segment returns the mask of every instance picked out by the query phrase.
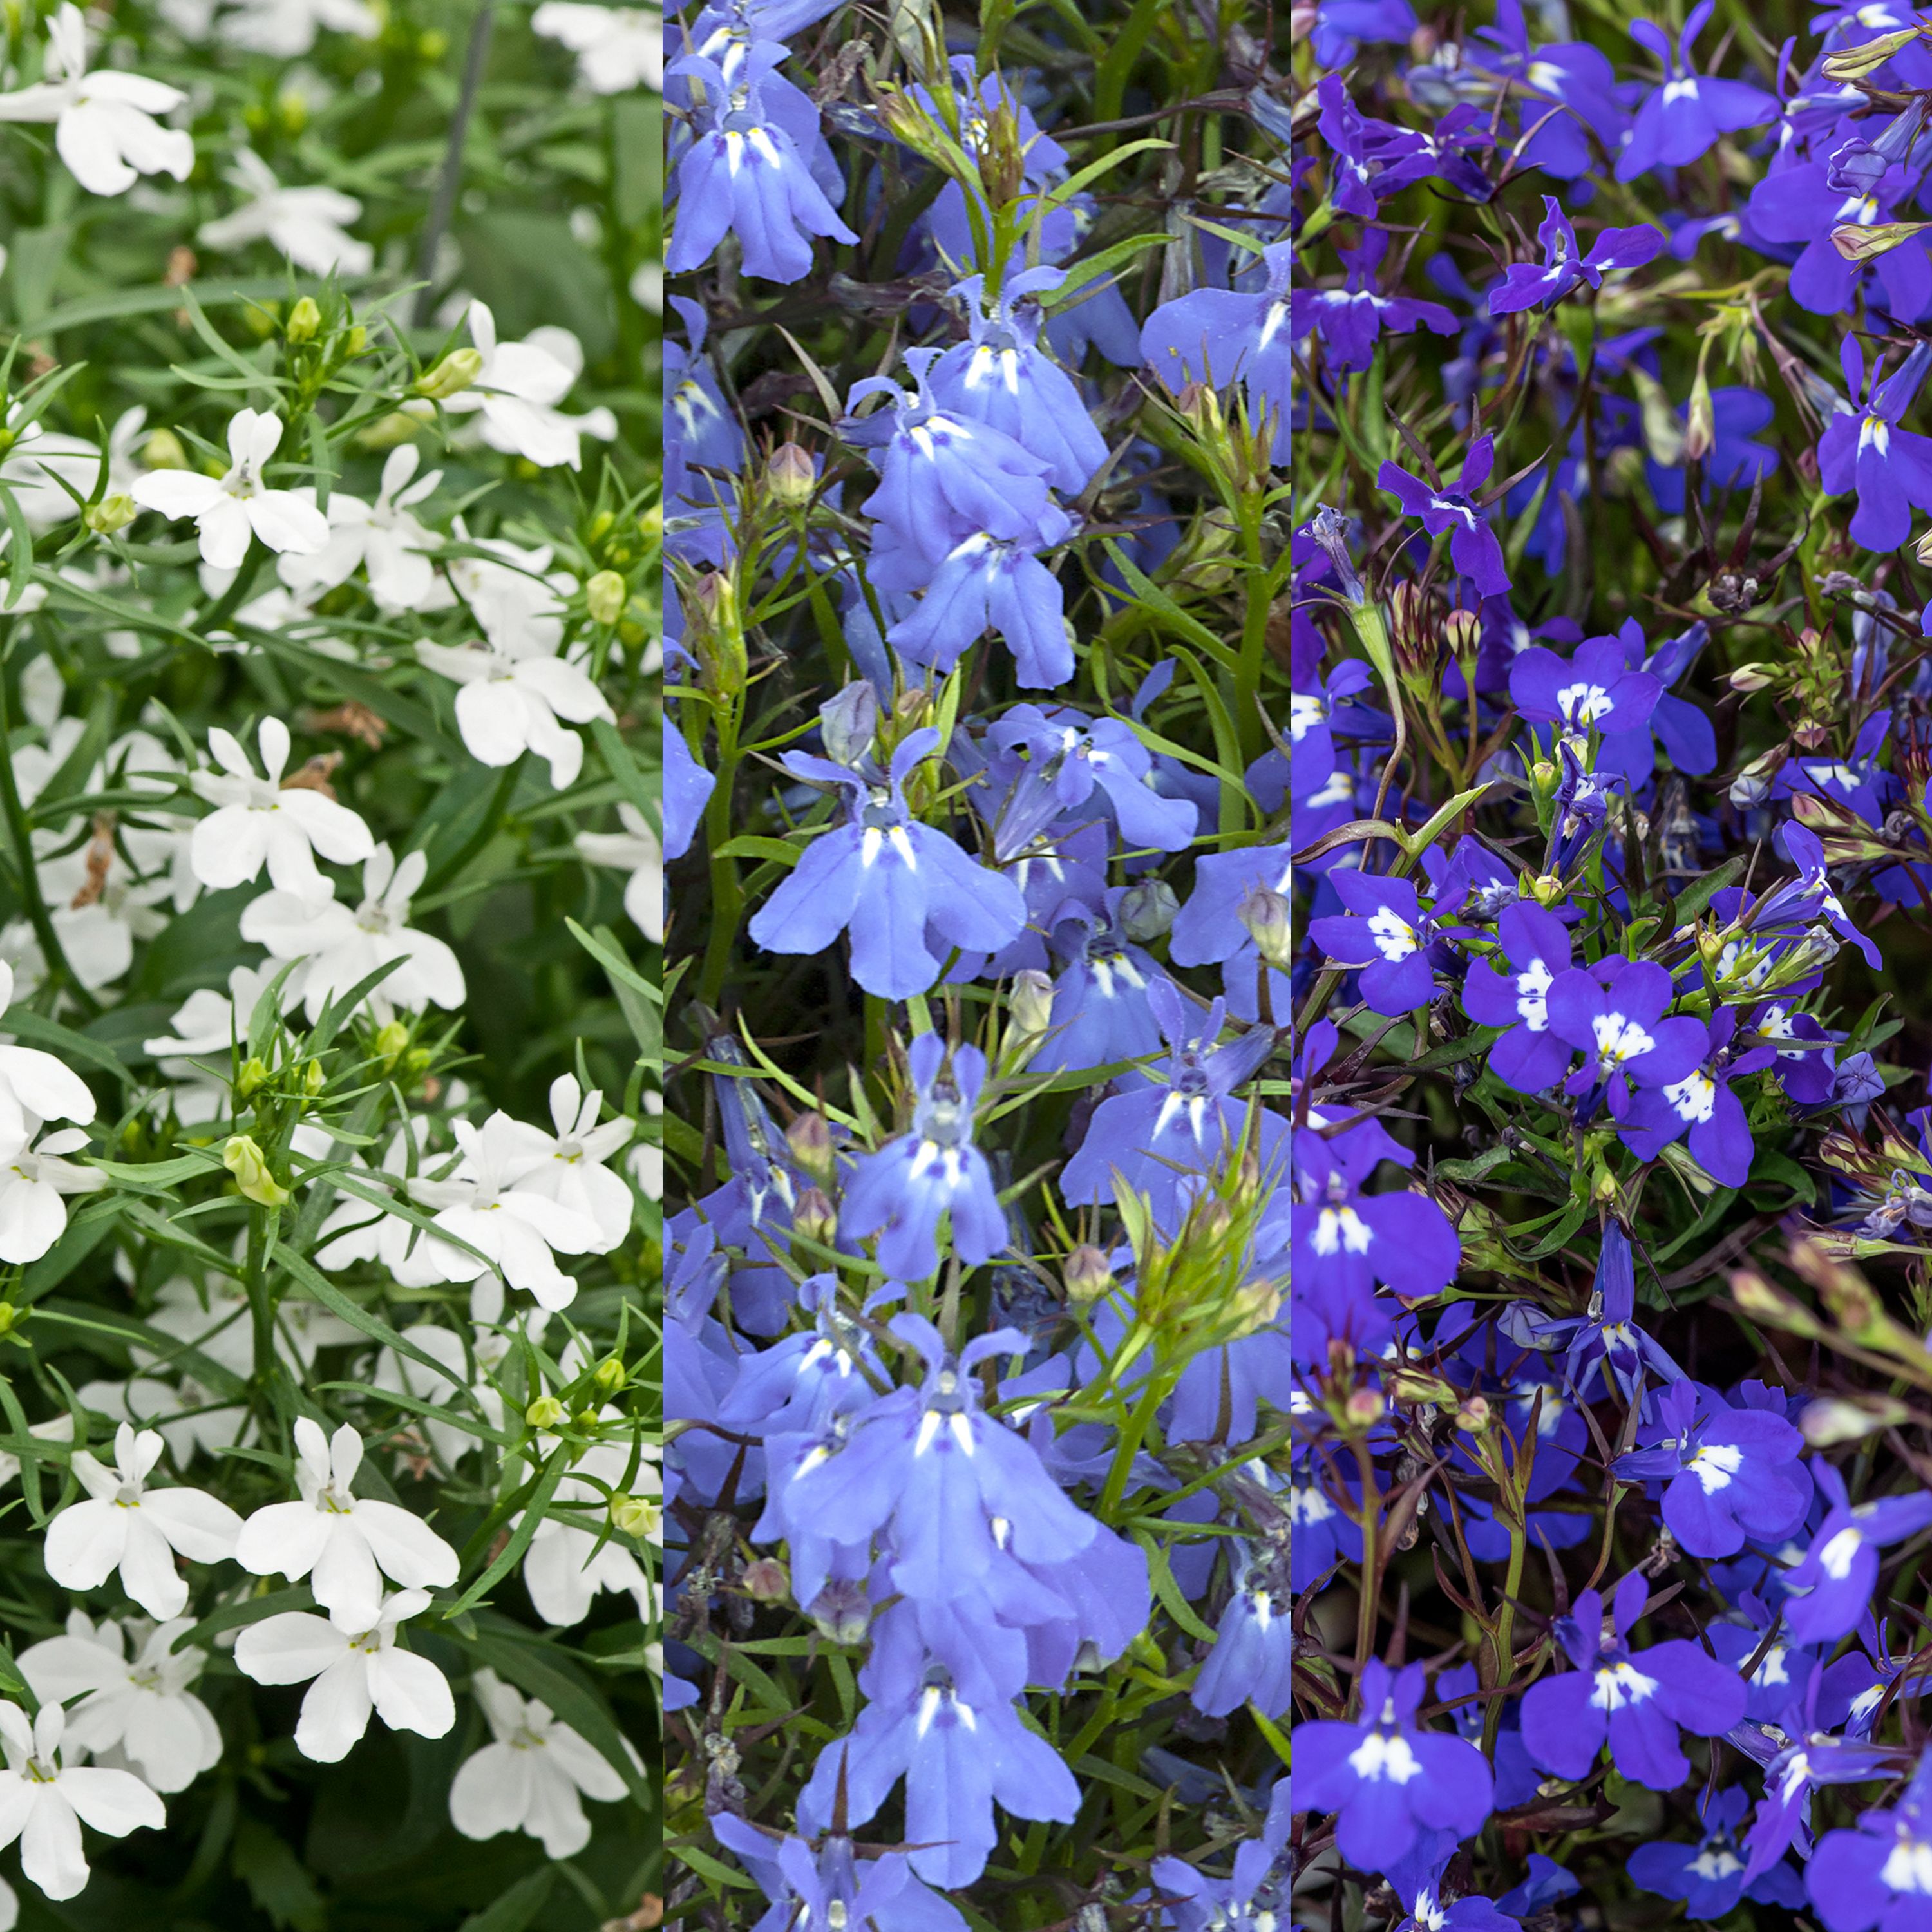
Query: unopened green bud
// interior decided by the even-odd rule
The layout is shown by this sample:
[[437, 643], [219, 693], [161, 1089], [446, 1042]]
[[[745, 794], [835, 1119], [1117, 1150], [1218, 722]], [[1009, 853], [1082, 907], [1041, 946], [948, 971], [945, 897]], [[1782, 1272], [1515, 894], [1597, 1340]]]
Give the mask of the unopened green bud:
[[1372, 1388], [1363, 1388], [1353, 1391], [1346, 1400], [1344, 1412], [1346, 1425], [1353, 1430], [1366, 1431], [1381, 1421], [1385, 1412], [1385, 1401], [1379, 1391]]
[[474, 347], [455, 350], [418, 381], [414, 388], [417, 395], [435, 400], [443, 400], [465, 390], [475, 382], [483, 367], [483, 356]]
[[622, 1388], [627, 1379], [628, 1370], [622, 1356], [612, 1353], [599, 1363], [592, 1377], [592, 1385], [602, 1394], [608, 1396]]
[[392, 1065], [408, 1046], [410, 1030], [401, 1021], [392, 1019], [377, 1029], [374, 1043], [375, 1054], [388, 1065]]
[[783, 1602], [790, 1594], [790, 1581], [788, 1567], [777, 1558], [770, 1556], [761, 1558], [746, 1566], [742, 1577], [746, 1594], [757, 1601], [771, 1603]]
[[1038, 969], [1024, 969], [1015, 976], [1008, 1003], [1015, 1034], [1033, 1038], [1045, 1034], [1052, 1025], [1054, 1006], [1054, 987], [1049, 976]]
[[224, 1149], [224, 1164], [235, 1177], [239, 1191], [246, 1198], [263, 1206], [279, 1208], [291, 1198], [290, 1191], [275, 1181], [259, 1144], [248, 1136], [234, 1136], [229, 1139]]
[[368, 339], [367, 329], [362, 326], [356, 325], [351, 327], [344, 340], [344, 346], [346, 354], [350, 356], [358, 356], [367, 350]]
[[292, 307], [284, 326], [285, 339], [292, 344], [304, 344], [313, 340], [320, 331], [322, 319], [320, 308], [312, 297], [304, 295]]
[[142, 451], [142, 462], [148, 470], [185, 470], [191, 466], [185, 448], [174, 433], [166, 428], [158, 428], [149, 434]]
[[645, 1541], [654, 1539], [662, 1526], [662, 1508], [656, 1498], [646, 1496], [633, 1496], [620, 1492], [613, 1496], [609, 1508], [614, 1526], [622, 1533]]
[[312, 1098], [321, 1094], [327, 1085], [327, 1076], [319, 1060], [312, 1058], [304, 1066], [303, 1075], [303, 1086], [305, 1094]]
[[87, 529], [98, 535], [111, 536], [130, 526], [139, 514], [139, 508], [130, 495], [118, 491], [104, 496], [99, 502], [88, 506], [83, 514], [83, 521]]
[[545, 1394], [533, 1400], [526, 1409], [524, 1420], [532, 1427], [536, 1429], [551, 1429], [564, 1420], [568, 1412], [563, 1403], [554, 1395]]
[[593, 622], [605, 626], [614, 624], [623, 610], [628, 595], [624, 579], [615, 571], [607, 569], [598, 572], [587, 580], [584, 586], [587, 611]]
[[1108, 1292], [1114, 1284], [1114, 1274], [1106, 1254], [1096, 1247], [1084, 1243], [1070, 1251], [1064, 1265], [1062, 1279], [1069, 1300], [1078, 1305], [1088, 1305]]
[[1827, 80], [1839, 82], [1858, 80], [1875, 70], [1922, 35], [1923, 29], [1916, 26], [1894, 32], [1826, 56], [1822, 70]]
[[272, 1077], [270, 1067], [260, 1057], [252, 1056], [243, 1064], [237, 1081], [238, 1090], [243, 1098], [249, 1097]]
[[[414, 440], [423, 427], [419, 418], [400, 409], [383, 416], [359, 431], [353, 439], [358, 447], [374, 452], [387, 451]], [[419, 406], [433, 414], [431, 406], [425, 403]]]
[[794, 1162], [816, 1184], [829, 1188], [836, 1176], [836, 1162], [831, 1129], [823, 1115], [814, 1111], [799, 1114], [786, 1129], [787, 1146]]
[[1701, 460], [1708, 456], [1714, 443], [1715, 432], [1714, 405], [1712, 392], [1701, 366], [1694, 378], [1687, 410], [1687, 417], [1682, 442], [1682, 454], [1686, 460]]
[[799, 444], [787, 442], [773, 452], [766, 466], [765, 478], [767, 491], [773, 501], [787, 508], [796, 508], [809, 502], [818, 482], [812, 455]]

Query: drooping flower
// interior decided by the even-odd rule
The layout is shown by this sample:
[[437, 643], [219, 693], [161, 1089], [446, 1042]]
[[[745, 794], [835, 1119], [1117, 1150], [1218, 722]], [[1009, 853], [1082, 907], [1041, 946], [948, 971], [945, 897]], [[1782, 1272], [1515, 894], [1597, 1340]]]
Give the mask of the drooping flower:
[[172, 520], [192, 519], [197, 526], [202, 560], [215, 569], [237, 570], [247, 556], [251, 535], [276, 553], [320, 551], [328, 540], [328, 522], [313, 502], [292, 491], [267, 486], [264, 470], [279, 446], [285, 426], [279, 416], [245, 407], [231, 418], [226, 436], [231, 467], [219, 478], [188, 469], [154, 470], [136, 478], [129, 493], [136, 502]]
[[1570, 1616], [1557, 1620], [1556, 1636], [1576, 1670], [1539, 1679], [1524, 1695], [1520, 1712], [1523, 1740], [1532, 1760], [1544, 1768], [1574, 1780], [1587, 1776], [1606, 1740], [1620, 1774], [1652, 1790], [1672, 1790], [1691, 1774], [1678, 1741], [1679, 1728], [1706, 1738], [1720, 1736], [1742, 1719], [1746, 1692], [1739, 1677], [1689, 1640], [1670, 1640], [1640, 1652], [1630, 1649], [1627, 1634], [1642, 1616], [1650, 1589], [1641, 1573], [1631, 1573], [1617, 1586], [1610, 1625], [1605, 1626], [1602, 1595], [1592, 1589], [1580, 1594]]
[[446, 1736], [455, 1724], [454, 1700], [447, 1679], [432, 1661], [401, 1647], [396, 1641], [400, 1624], [428, 1607], [431, 1599], [424, 1590], [411, 1588], [391, 1594], [348, 1612], [337, 1606], [326, 1619], [304, 1611], [279, 1613], [244, 1627], [236, 1641], [234, 1658], [238, 1670], [259, 1684], [282, 1685], [308, 1682], [295, 1734], [297, 1750], [314, 1761], [332, 1764], [344, 1758], [366, 1732], [372, 1711], [390, 1728], [434, 1738]]
[[263, 776], [258, 778], [242, 745], [224, 728], [211, 728], [208, 743], [220, 770], [195, 772], [189, 781], [196, 794], [215, 808], [195, 825], [190, 847], [190, 862], [200, 884], [219, 890], [259, 878], [265, 862], [274, 887], [304, 901], [320, 902], [332, 896], [332, 887], [314, 864], [316, 853], [338, 863], [354, 863], [371, 857], [375, 843], [365, 822], [356, 812], [309, 787], [284, 782], [292, 742], [287, 726], [278, 717], [268, 716], [258, 728]]
[[613, 1802], [626, 1796], [626, 1784], [616, 1769], [576, 1731], [560, 1720], [540, 1700], [525, 1698], [487, 1668], [476, 1672], [471, 1685], [495, 1738], [466, 1760], [455, 1774], [448, 1796], [452, 1820], [460, 1834], [479, 1840], [507, 1832], [520, 1832], [538, 1840], [553, 1860], [572, 1856], [589, 1844], [592, 1828], [583, 1810], [583, 1798]]
[[[382, 1574], [405, 1587], [405, 1597], [391, 1598], [392, 1605], [410, 1599], [419, 1610], [429, 1602], [422, 1591], [454, 1584], [460, 1571], [457, 1552], [422, 1518], [395, 1504], [355, 1495], [350, 1486], [363, 1456], [363, 1440], [346, 1422], [328, 1438], [313, 1419], [302, 1416], [293, 1426], [298, 1500], [263, 1506], [246, 1519], [231, 1552], [244, 1569], [259, 1576], [283, 1575], [296, 1582], [308, 1577], [316, 1601], [352, 1634], [372, 1628], [382, 1612]], [[413, 1609], [394, 1612], [396, 1617], [416, 1614]]]
[[1478, 1748], [1453, 1733], [1421, 1729], [1414, 1722], [1427, 1680], [1424, 1666], [1412, 1664], [1394, 1673], [1378, 1659], [1370, 1659], [1360, 1678], [1359, 1720], [1316, 1720], [1297, 1725], [1294, 1799], [1296, 1808], [1336, 1814], [1336, 1843], [1343, 1858], [1356, 1867], [1380, 1872], [1421, 1847], [1427, 1856], [1479, 1830], [1490, 1810], [1493, 1786], [1490, 1768]]
[[173, 86], [113, 68], [88, 70], [86, 21], [80, 7], [66, 0], [49, 22], [41, 82], [0, 97], [0, 121], [56, 124], [55, 147], [74, 177], [92, 194], [121, 195], [143, 175], [164, 172], [184, 182], [194, 167], [194, 145], [188, 131], [159, 126], [154, 117], [172, 112], [188, 98]]
[[21, 1840], [22, 1871], [49, 1899], [72, 1898], [86, 1888], [90, 1874], [80, 1834], [81, 1822], [118, 1839], [138, 1828], [162, 1828], [166, 1819], [161, 1798], [130, 1772], [98, 1766], [70, 1766], [63, 1762], [67, 1716], [59, 1703], [44, 1702], [32, 1722], [17, 1704], [0, 1704], [0, 1744], [7, 1762], [0, 1775], [0, 1846]]
[[150, 1489], [146, 1481], [166, 1446], [160, 1432], [121, 1424], [116, 1433], [115, 1466], [110, 1468], [86, 1449], [74, 1451], [71, 1467], [88, 1496], [56, 1515], [48, 1526], [45, 1560], [49, 1576], [68, 1588], [91, 1591], [117, 1570], [127, 1595], [158, 1620], [178, 1617], [188, 1604], [188, 1586], [173, 1562], [176, 1552], [194, 1562], [216, 1562], [236, 1555], [243, 1521], [228, 1505], [201, 1490], [184, 1487]]

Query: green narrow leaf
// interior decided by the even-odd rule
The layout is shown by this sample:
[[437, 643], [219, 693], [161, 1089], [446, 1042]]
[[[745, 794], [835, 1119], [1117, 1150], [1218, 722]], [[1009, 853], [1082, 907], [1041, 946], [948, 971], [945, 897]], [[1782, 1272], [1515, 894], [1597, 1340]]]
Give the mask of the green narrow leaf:
[[548, 1900], [555, 1882], [556, 1868], [545, 1864], [518, 1880], [483, 1911], [470, 1915], [464, 1922], [459, 1932], [524, 1932]]
[[520, 1561], [542, 1521], [562, 1478], [570, 1465], [570, 1450], [568, 1444], [560, 1443], [548, 1459], [522, 1508], [518, 1525], [496, 1558], [454, 1603], [446, 1607], [442, 1613], [446, 1621], [466, 1612], [482, 1600], [491, 1588]]

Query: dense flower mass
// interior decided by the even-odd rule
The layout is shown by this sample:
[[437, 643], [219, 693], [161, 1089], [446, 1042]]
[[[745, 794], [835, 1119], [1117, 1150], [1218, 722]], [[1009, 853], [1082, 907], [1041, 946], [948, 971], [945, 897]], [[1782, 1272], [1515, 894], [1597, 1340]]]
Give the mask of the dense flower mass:
[[640, 1924], [661, 1912], [662, 1476], [653, 1274], [662, 1224], [659, 543], [657, 475], [662, 18], [656, 8], [430, 7], [418, 0], [22, 0], [0, 23], [0, 1927], [196, 1925], [236, 1932]]
[[1286, 784], [1278, 909], [1242, 906], [1291, 1054], [1291, 1740], [1298, 1756], [1279, 1924], [1475, 1929], [1696, 1922], [1896, 1931], [1927, 1923], [1932, 1851], [1918, 1643], [1932, 1500], [1924, 1398], [1932, 1389], [1932, 1012], [1924, 994], [1932, 766], [1932, 443], [1922, 422], [1932, 302], [1932, 14], [1896, 6], [1670, 14], [1484, 0], [1472, 10], [1317, 0], [1286, 62], [1281, 168], [1264, 194], [1291, 247], [1285, 584], [1274, 615], [1292, 692], [1287, 765], [1246, 774], [1263, 806]]
[[[1297, 1388], [1287, 1301], [1292, 1262], [1321, 1250], [1338, 1335], [1381, 1316], [1378, 1282], [1427, 1297], [1455, 1275], [1456, 1235], [1438, 1202], [1389, 1179], [1410, 1154], [1361, 1110], [1336, 1106], [1305, 1137], [1294, 1118], [1288, 796], [1318, 745], [1316, 790], [1393, 725], [1366, 678], [1341, 677], [1310, 708], [1291, 692], [1287, 469], [1302, 302], [1293, 245], [1292, 22], [1260, 13], [1101, 1], [1092, 9], [692, 0], [667, 25], [664, 799], [666, 1026], [664, 1460], [666, 1924], [884, 1932], [1286, 1928], [1294, 1862], [1286, 1732], [1305, 1644], [1293, 1604], [1314, 1492], [1289, 1454]], [[1334, 915], [1391, 1014], [1426, 1000], [1454, 916], [1433, 875], [1402, 869]], [[1416, 515], [1507, 588], [1502, 468], [1395, 454]], [[1378, 341], [1459, 327], [1447, 303], [1384, 294], [1405, 257], [1377, 236], [1320, 314], [1363, 364]], [[1468, 1778], [1480, 1752], [1434, 1714], [1412, 1668], [1388, 1736]], [[410, 1184], [436, 1241], [465, 1232], [432, 1176]], [[1487, 1774], [1411, 1834], [1480, 1822]], [[436, 651], [422, 661], [467, 685], [517, 674]], [[528, 1832], [521, 1798], [490, 1790], [488, 1812]], [[542, 9], [572, 46], [588, 10]], [[1304, 1204], [1297, 1175], [1322, 1166], [1328, 1192]]]

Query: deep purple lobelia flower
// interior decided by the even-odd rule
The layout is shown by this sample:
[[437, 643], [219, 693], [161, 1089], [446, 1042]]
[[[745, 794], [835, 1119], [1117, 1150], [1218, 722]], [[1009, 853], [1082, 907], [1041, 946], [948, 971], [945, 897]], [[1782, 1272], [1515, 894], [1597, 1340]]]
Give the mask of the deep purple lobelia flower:
[[1664, 67], [1664, 80], [1642, 102], [1615, 170], [1618, 182], [1634, 181], [1655, 166], [1683, 166], [1702, 158], [1722, 134], [1766, 124], [1779, 118], [1782, 108], [1775, 97], [1747, 83], [1698, 74], [1690, 68], [1690, 48], [1714, 10], [1715, 0], [1702, 0], [1690, 14], [1674, 51], [1664, 31], [1647, 20], [1632, 22], [1631, 37], [1655, 53]]
[[1566, 1082], [1565, 1090], [1579, 1102], [1579, 1117], [1586, 1118], [1600, 1102], [1618, 1121], [1627, 1117], [1634, 1090], [1681, 1082], [1700, 1064], [1708, 1048], [1708, 1030], [1695, 1018], [1662, 1018], [1676, 993], [1669, 973], [1654, 962], [1617, 957], [1588, 969], [1574, 968], [1556, 976], [1546, 997], [1550, 1027], [1556, 1036], [1582, 1054], [1584, 1064]]
[[1721, 1186], [1739, 1187], [1748, 1180], [1755, 1149], [1744, 1105], [1732, 1090], [1730, 1082], [1767, 1068], [1777, 1058], [1774, 1048], [1735, 1040], [1740, 1019], [1736, 1006], [1723, 1006], [1712, 1017], [1708, 1052], [1700, 1064], [1676, 1082], [1646, 1086], [1634, 1096], [1621, 1124], [1624, 1142], [1645, 1162], [1657, 1160], [1666, 1145], [1686, 1136], [1691, 1156]]
[[1877, 382], [1876, 364], [1870, 372], [1876, 386], [1862, 405], [1858, 400], [1867, 386], [1863, 350], [1856, 338], [1848, 335], [1841, 346], [1841, 364], [1853, 406], [1833, 416], [1817, 446], [1817, 460], [1822, 488], [1833, 495], [1856, 490], [1858, 500], [1849, 528], [1852, 540], [1867, 549], [1883, 552], [1898, 550], [1910, 536], [1912, 509], [1932, 510], [1932, 438], [1903, 430], [1898, 425], [1932, 367], [1932, 346], [1918, 344], [1892, 376]]
[[1545, 1769], [1573, 1780], [1587, 1776], [1606, 1740], [1619, 1773], [1654, 1790], [1672, 1790], [1691, 1774], [1678, 1739], [1680, 1728], [1706, 1737], [1720, 1736], [1742, 1720], [1746, 1696], [1742, 1680], [1693, 1642], [1675, 1639], [1634, 1653], [1626, 1635], [1642, 1615], [1650, 1589], [1641, 1573], [1631, 1573], [1617, 1586], [1610, 1628], [1605, 1630], [1602, 1595], [1594, 1589], [1580, 1594], [1573, 1615], [1558, 1620], [1556, 1634], [1576, 1670], [1540, 1679], [1526, 1692], [1522, 1703], [1522, 1733], [1532, 1760]]
[[1684, 1372], [1651, 1335], [1634, 1322], [1635, 1298], [1634, 1270], [1628, 1238], [1620, 1224], [1612, 1220], [1605, 1226], [1588, 1310], [1582, 1317], [1552, 1318], [1531, 1303], [1512, 1303], [1505, 1310], [1499, 1325], [1504, 1334], [1521, 1345], [1545, 1350], [1564, 1349], [1564, 1384], [1581, 1399], [1585, 1396], [1600, 1373], [1606, 1373], [1628, 1401], [1635, 1400], [1646, 1370], [1666, 1382], [1682, 1379]]
[[1617, 637], [1603, 637], [1586, 640], [1568, 662], [1545, 646], [1534, 646], [1517, 656], [1510, 667], [1508, 681], [1511, 699], [1522, 717], [1580, 736], [1592, 731], [1618, 736], [1646, 730], [1664, 692], [1662, 680], [1647, 670], [1630, 667], [1624, 643]]
[[1844, 1636], [1858, 1628], [1878, 1580], [1880, 1548], [1900, 1541], [1932, 1524], [1932, 1492], [1893, 1496], [1852, 1505], [1838, 1470], [1822, 1458], [1814, 1458], [1810, 1464], [1815, 1481], [1828, 1508], [1803, 1559], [1784, 1576], [1786, 1623], [1793, 1637], [1801, 1642], [1821, 1642]]
[[1804, 1903], [1804, 1884], [1792, 1868], [1780, 1862], [1747, 1880], [1747, 1862], [1739, 1846], [1738, 1829], [1750, 1802], [1742, 1786], [1733, 1786], [1702, 1795], [1698, 1808], [1702, 1834], [1697, 1842], [1654, 1841], [1640, 1846], [1627, 1861], [1628, 1875], [1640, 1888], [1666, 1898], [1682, 1900], [1691, 1920], [1710, 1921], [1724, 1918], [1746, 1896], [1759, 1904], [1796, 1908]]
[[1018, 937], [1027, 921], [1024, 898], [1012, 880], [974, 861], [948, 836], [913, 818], [904, 796], [904, 780], [938, 746], [938, 733], [928, 727], [910, 734], [893, 754], [890, 773], [883, 783], [808, 754], [787, 753], [784, 762], [798, 776], [838, 786], [846, 796], [844, 821], [820, 835], [748, 925], [754, 942], [775, 952], [818, 954], [830, 949], [842, 932], [850, 930], [853, 976], [868, 991], [896, 1000], [928, 990], [938, 977], [942, 964], [927, 944], [928, 927], [960, 948], [996, 951]]
[[1830, 1932], [1926, 1932], [1932, 1925], [1932, 1753], [1922, 1758], [1904, 1798], [1892, 1810], [1873, 1810], [1862, 1814], [1856, 1828], [1830, 1832], [1821, 1839], [1807, 1869], [1806, 1882], [1811, 1901]]
[[1384, 460], [1377, 476], [1377, 488], [1397, 497], [1405, 514], [1420, 518], [1430, 537], [1450, 532], [1450, 556], [1456, 569], [1471, 580], [1479, 596], [1486, 597], [1505, 593], [1511, 586], [1499, 543], [1473, 497], [1490, 477], [1494, 460], [1494, 438], [1486, 433], [1470, 442], [1456, 486], [1432, 486], [1392, 460]]
[[1366, 232], [1358, 249], [1338, 249], [1346, 274], [1343, 289], [1295, 288], [1290, 292], [1291, 334], [1298, 342], [1312, 333], [1323, 339], [1328, 366], [1339, 371], [1367, 369], [1372, 363], [1376, 342], [1382, 333], [1407, 334], [1422, 327], [1438, 334], [1454, 334], [1459, 326], [1453, 314], [1441, 304], [1378, 292], [1377, 272], [1388, 246], [1386, 232], [1372, 228]]
[[952, 1251], [970, 1267], [989, 1262], [1007, 1246], [1010, 1235], [987, 1159], [972, 1140], [974, 1112], [986, 1075], [984, 1054], [968, 1044], [954, 1049], [948, 1070], [944, 1037], [929, 1031], [912, 1041], [907, 1056], [917, 1097], [910, 1132], [858, 1161], [839, 1204], [840, 1233], [857, 1239], [878, 1234], [878, 1260], [888, 1276], [910, 1282], [934, 1275], [940, 1264], [937, 1231], [942, 1216], [950, 1217]]
[[1453, 1734], [1418, 1729], [1414, 1722], [1427, 1682], [1423, 1666], [1412, 1664], [1394, 1674], [1378, 1659], [1370, 1659], [1360, 1678], [1360, 1721], [1314, 1720], [1295, 1727], [1294, 1803], [1314, 1811], [1336, 1814], [1336, 1846], [1348, 1864], [1381, 1872], [1421, 1846], [1431, 1856], [1479, 1830], [1490, 1810], [1493, 1785], [1490, 1766], [1476, 1746]]
[[1504, 908], [1497, 920], [1497, 942], [1509, 970], [1504, 972], [1488, 961], [1472, 961], [1461, 992], [1464, 1010], [1480, 1024], [1507, 1029], [1489, 1050], [1487, 1064], [1497, 1078], [1516, 1091], [1535, 1094], [1557, 1082], [1569, 1069], [1574, 1049], [1550, 1031], [1546, 998], [1556, 977], [1570, 967], [1571, 944], [1568, 932], [1556, 915], [1533, 903], [1520, 901]]
[[1639, 1436], [1640, 1448], [1616, 1460], [1612, 1472], [1620, 1480], [1664, 1483], [1662, 1512], [1664, 1524], [1688, 1555], [1708, 1558], [1735, 1556], [1748, 1538], [1777, 1541], [1801, 1528], [1810, 1503], [1810, 1486], [1799, 1459], [1804, 1442], [1797, 1429], [1780, 1416], [1756, 1407], [1731, 1408], [1716, 1391], [1685, 1378], [1653, 1392], [1646, 1400], [1647, 1420]]
[[1444, 1905], [1441, 1897], [1444, 1872], [1449, 1859], [1446, 1854], [1426, 1859], [1413, 1857], [1401, 1861], [1387, 1876], [1407, 1915], [1392, 1928], [1392, 1932], [1520, 1932], [1517, 1920], [1503, 1912], [1497, 1902], [1480, 1894], [1465, 1894]]
[[1662, 231], [1647, 226], [1604, 230], [1586, 254], [1580, 252], [1574, 228], [1555, 197], [1544, 196], [1545, 218], [1536, 232], [1545, 256], [1543, 264], [1514, 263], [1488, 292], [1488, 309], [1492, 316], [1550, 306], [1582, 285], [1598, 289], [1606, 273], [1643, 266], [1655, 257], [1665, 245]]
[[1435, 922], [1422, 911], [1415, 885], [1410, 879], [1364, 873], [1350, 869], [1335, 871], [1329, 877], [1348, 914], [1313, 920], [1308, 928], [1310, 940], [1336, 962], [1360, 970], [1360, 995], [1376, 1012], [1394, 1016], [1428, 1004], [1434, 996], [1434, 972], [1430, 952], [1435, 939]]

